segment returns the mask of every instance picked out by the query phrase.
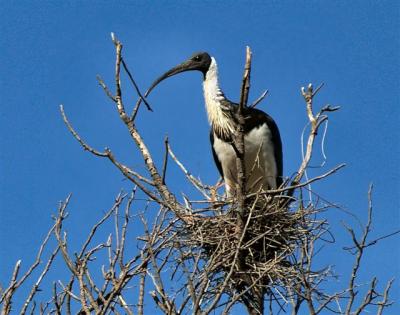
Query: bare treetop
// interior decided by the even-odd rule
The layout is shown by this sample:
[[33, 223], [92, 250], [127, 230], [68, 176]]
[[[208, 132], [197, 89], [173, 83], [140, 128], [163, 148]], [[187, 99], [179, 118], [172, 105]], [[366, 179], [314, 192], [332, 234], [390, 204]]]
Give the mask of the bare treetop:
[[[360, 314], [365, 311], [376, 311], [379, 315], [392, 304], [389, 295], [393, 280], [389, 281], [383, 290], [379, 289], [377, 278], [372, 278], [367, 289], [362, 290], [357, 280], [366, 248], [399, 231], [374, 239], [369, 239], [372, 225], [372, 186], [369, 192], [368, 220], [360, 236], [349, 226], [345, 225], [353, 244], [346, 249], [355, 259], [348, 281], [342, 290], [331, 292], [322, 284], [335, 276], [331, 266], [315, 269], [316, 254], [321, 244], [330, 245], [326, 240], [330, 233], [329, 224], [322, 214], [331, 206], [323, 201], [309, 202], [304, 197], [313, 181], [326, 180], [345, 165], [339, 165], [313, 178], [303, 179], [312, 157], [314, 145], [320, 129], [337, 107], [326, 106], [315, 111], [315, 99], [322, 85], [315, 90], [311, 84], [301, 89], [308, 118], [309, 128], [305, 153], [296, 173], [283, 181], [282, 185], [252, 192], [246, 190], [246, 172], [251, 172], [245, 165], [244, 111], [255, 106], [266, 96], [266, 92], [251, 105], [247, 106], [250, 87], [251, 50], [247, 47], [235, 136], [231, 143], [236, 152], [237, 186], [234, 194], [225, 194], [220, 188], [220, 183], [211, 186], [194, 177], [174, 152], [166, 137], [163, 161], [155, 161], [135, 123], [140, 118], [139, 109], [142, 102], [151, 111], [151, 105], [139, 88], [122, 54], [123, 45], [112, 32], [111, 36], [116, 55], [114, 85], [113, 90], [98, 76], [99, 83], [114, 105], [116, 111], [141, 155], [145, 172], [133, 169], [117, 158], [110, 148], [99, 150], [91, 147], [73, 127], [61, 105], [60, 110], [67, 128], [83, 149], [96, 156], [110, 161], [122, 175], [132, 183], [133, 188], [130, 194], [122, 193], [117, 196], [112, 206], [94, 226], [88, 227], [87, 236], [77, 252], [69, 247], [67, 230], [64, 223], [67, 219], [70, 197], [60, 204], [51, 227], [40, 248], [35, 262], [24, 274], [20, 276], [21, 262], [17, 261], [8, 286], [0, 289], [0, 306], [4, 315], [14, 311], [15, 293], [40, 266], [42, 270], [21, 307], [20, 313], [93, 314], [145, 314], [155, 309], [164, 314], [228, 314], [239, 305], [250, 314], [304, 313], [306, 309], [309, 314]], [[187, 185], [200, 192], [203, 200], [193, 200], [186, 195], [180, 196], [167, 185], [168, 160], [177, 165], [187, 179]], [[68, 280], [57, 279], [53, 285], [51, 297], [41, 298], [40, 291], [44, 277], [49, 274], [56, 256], [61, 256], [70, 275]], [[139, 98], [131, 111], [126, 105], [121, 85], [121, 71], [125, 71]], [[132, 227], [132, 221], [141, 222], [144, 233], [137, 233]], [[46, 259], [44, 252], [50, 245], [49, 238], [56, 240]], [[100, 230], [108, 231], [101, 235]]]

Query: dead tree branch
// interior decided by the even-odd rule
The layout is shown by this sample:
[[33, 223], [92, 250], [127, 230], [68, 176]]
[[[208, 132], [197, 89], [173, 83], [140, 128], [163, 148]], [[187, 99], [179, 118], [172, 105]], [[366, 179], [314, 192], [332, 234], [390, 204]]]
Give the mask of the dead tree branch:
[[[150, 111], [150, 106], [138, 86], [123, 56], [123, 44], [112, 33], [112, 41], [115, 48], [114, 78], [113, 87], [109, 87], [99, 76], [98, 81], [107, 96], [115, 106], [115, 110], [139, 153], [146, 173], [142, 174], [118, 160], [110, 148], [100, 151], [87, 144], [73, 127], [61, 105], [60, 112], [68, 130], [83, 149], [93, 155], [110, 161], [122, 175], [133, 184], [132, 194], [121, 193], [116, 197], [111, 207], [88, 229], [87, 236], [76, 246], [70, 242], [67, 220], [70, 197], [60, 204], [52, 226], [40, 247], [36, 260], [24, 275], [20, 278], [21, 260], [16, 263], [8, 286], [0, 292], [1, 315], [11, 313], [16, 291], [31, 277], [44, 256], [44, 250], [52, 237], [56, 243], [21, 307], [21, 313], [38, 313], [72, 314], [73, 310], [78, 310], [78, 314], [143, 314], [155, 308], [163, 314], [186, 314], [204, 315], [214, 313], [229, 314], [236, 307], [240, 310], [246, 309], [249, 315], [288, 312], [293, 315], [307, 312], [311, 314], [358, 314], [373, 310], [380, 314], [393, 303], [389, 297], [393, 281], [389, 281], [381, 294], [377, 278], [372, 278], [367, 289], [360, 285], [358, 279], [366, 249], [389, 237], [396, 235], [398, 231], [370, 240], [372, 225], [372, 186], [369, 192], [368, 220], [359, 237], [351, 226], [345, 225], [353, 244], [345, 248], [355, 259], [350, 278], [344, 289], [330, 293], [325, 284], [336, 276], [331, 266], [316, 269], [315, 259], [322, 248], [335, 241], [324, 213], [334, 206], [317, 196], [316, 202], [306, 202], [304, 196], [310, 183], [326, 179], [345, 165], [341, 164], [310, 179], [305, 175], [311, 160], [319, 129], [337, 107], [325, 106], [316, 113], [313, 99], [323, 86], [313, 89], [312, 83], [301, 90], [310, 127], [304, 156], [294, 177], [276, 189], [246, 196], [246, 171], [244, 161], [244, 115], [248, 103], [252, 57], [250, 47], [246, 48], [246, 58], [241, 88], [236, 135], [231, 144], [237, 154], [236, 163], [239, 176], [235, 195], [229, 198], [218, 193], [218, 186], [209, 185], [196, 178], [173, 151], [167, 137], [164, 142], [165, 151], [161, 162], [155, 160], [135, 122], [139, 119], [139, 110], [142, 100]], [[38, 300], [43, 278], [51, 273], [51, 267], [59, 252], [68, 272], [68, 278], [54, 280], [49, 298], [43, 302]], [[170, 163], [175, 163], [186, 179], [182, 201], [168, 184]], [[124, 71], [138, 96], [136, 104], [130, 108], [126, 104], [121, 83]], [[203, 200], [191, 200], [186, 188], [199, 191]], [[255, 107], [266, 97], [266, 91], [249, 107]]]

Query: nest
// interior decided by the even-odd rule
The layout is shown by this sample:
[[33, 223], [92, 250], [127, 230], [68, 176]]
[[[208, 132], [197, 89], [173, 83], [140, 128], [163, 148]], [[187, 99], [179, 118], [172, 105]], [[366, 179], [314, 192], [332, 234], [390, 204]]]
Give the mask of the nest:
[[[211, 273], [218, 279], [225, 279], [227, 274], [230, 274], [230, 287], [237, 292], [256, 283], [266, 288], [276, 285], [284, 286], [295, 283], [300, 278], [297, 257], [300, 248], [315, 232], [315, 221], [311, 219], [311, 209], [306, 209], [291, 202], [289, 207], [287, 196], [262, 196], [246, 202], [246, 208], [241, 213], [235, 204], [229, 205], [226, 212], [211, 216], [193, 216], [190, 225], [183, 226], [177, 236], [181, 245], [187, 248], [189, 252], [196, 251], [205, 263], [203, 267], [207, 269], [208, 277]], [[242, 227], [238, 223], [239, 215], [242, 215]]]

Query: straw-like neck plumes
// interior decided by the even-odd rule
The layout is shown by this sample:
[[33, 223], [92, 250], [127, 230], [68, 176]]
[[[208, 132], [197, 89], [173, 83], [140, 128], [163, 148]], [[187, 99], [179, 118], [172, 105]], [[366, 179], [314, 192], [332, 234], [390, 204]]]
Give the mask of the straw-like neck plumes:
[[205, 75], [203, 85], [204, 95], [208, 119], [213, 129], [217, 135], [230, 138], [234, 134], [235, 128], [231, 119], [229, 119], [230, 109], [228, 105], [224, 95], [219, 86], [218, 75], [218, 70], [217, 63], [213, 57], [209, 68]]

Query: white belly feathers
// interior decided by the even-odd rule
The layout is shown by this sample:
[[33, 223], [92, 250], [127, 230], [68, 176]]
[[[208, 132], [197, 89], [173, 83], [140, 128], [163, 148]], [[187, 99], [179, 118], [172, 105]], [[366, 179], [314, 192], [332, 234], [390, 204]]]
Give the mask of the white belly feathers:
[[[259, 127], [252, 130], [245, 136], [245, 155], [246, 189], [247, 193], [255, 193], [261, 190], [276, 189], [277, 166], [275, 161], [273, 145], [271, 139], [271, 133], [267, 125], [264, 124]], [[226, 188], [229, 195], [234, 194], [236, 188], [237, 180], [236, 154], [231, 144], [222, 141], [216, 136], [214, 136], [214, 149], [222, 166]]]

